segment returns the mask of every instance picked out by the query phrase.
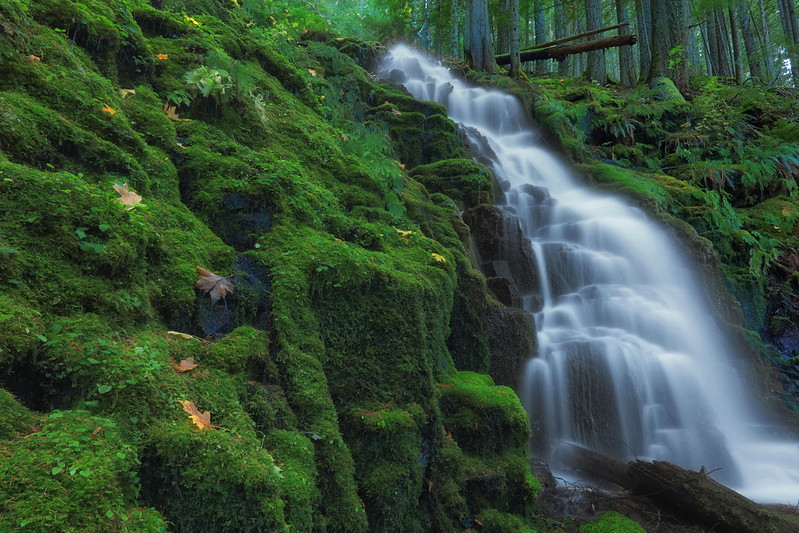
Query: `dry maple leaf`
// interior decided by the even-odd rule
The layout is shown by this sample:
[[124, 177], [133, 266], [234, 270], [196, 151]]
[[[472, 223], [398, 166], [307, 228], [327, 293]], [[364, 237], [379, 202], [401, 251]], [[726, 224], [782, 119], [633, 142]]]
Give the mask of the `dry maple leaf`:
[[136, 91], [133, 89], [126, 89], [122, 88], [124, 89], [119, 89], [119, 93], [120, 95], [123, 99], [127, 97], [127, 96], [131, 96], [136, 94]]
[[392, 108], [392, 113], [394, 116], [398, 116], [402, 114], [402, 112], [395, 108]]
[[156, 54], [156, 58], [159, 60], [167, 60], [168, 58], [168, 54], [164, 54], [158, 53], [160, 54]]
[[431, 256], [438, 262], [446, 262], [446, 259], [443, 255], [435, 253], [431, 253]]
[[316, 77], [317, 75], [317, 73], [315, 69], [308, 69], [308, 71], [312, 77]]
[[118, 202], [126, 206], [126, 210], [131, 210], [142, 201], [142, 197], [134, 192], [129, 190], [127, 183], [125, 183], [121, 186], [115, 183], [113, 186], [114, 190], [120, 195]]
[[117, 111], [112, 108], [106, 104], [104, 104], [102, 111], [107, 113], [111, 116], [113, 116]]
[[168, 103], [165, 103], [163, 109], [168, 118], [174, 121], [188, 121], [191, 119], [181, 119], [176, 112], [176, 106], [169, 106]]
[[195, 285], [195, 287], [210, 295], [213, 304], [220, 299], [224, 299], [228, 293], [232, 294], [234, 290], [233, 282], [229, 278], [220, 276], [198, 265], [196, 267], [199, 277]]
[[210, 421], [210, 412], [208, 411], [201, 413], [199, 411], [193, 402], [187, 400], [182, 402], [181, 402], [183, 409], [187, 412], [194, 423], [201, 429], [215, 429]]
[[180, 361], [180, 363], [176, 363], [173, 358], [171, 361], [174, 370], [179, 373], [183, 373], [188, 372], [198, 367], [198, 365], [194, 363], [194, 357], [190, 357]]

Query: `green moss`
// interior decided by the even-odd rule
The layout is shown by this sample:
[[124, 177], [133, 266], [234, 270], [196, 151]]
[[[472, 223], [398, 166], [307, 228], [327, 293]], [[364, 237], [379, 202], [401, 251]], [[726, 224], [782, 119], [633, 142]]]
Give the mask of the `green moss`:
[[240, 326], [218, 341], [210, 345], [206, 354], [201, 357], [202, 364], [234, 373], [246, 370], [256, 375], [261, 374], [269, 361], [268, 356], [269, 350], [268, 338], [265, 333], [250, 326]]
[[[202, 531], [233, 530], [240, 531], [287, 530], [284, 512], [284, 504], [280, 497], [281, 471], [269, 454], [249, 438], [241, 439], [230, 433], [216, 430], [200, 430], [192, 425], [185, 413], [185, 420], [155, 425], [149, 431], [149, 445], [143, 455], [142, 492], [143, 500], [157, 506], [174, 525], [174, 531]], [[203, 410], [205, 405], [199, 404], [198, 409]]]
[[448, 159], [434, 162], [428, 165], [419, 165], [414, 168], [411, 176], [422, 183], [431, 192], [436, 192], [445, 194], [454, 200], [470, 206], [480, 203], [493, 203], [493, 175], [485, 166], [469, 159]]
[[594, 523], [585, 523], [580, 528], [580, 533], [644, 533], [645, 530], [637, 523], [614, 511], [610, 511], [602, 514], [600, 520]]
[[527, 417], [514, 391], [506, 386], [495, 387], [490, 376], [464, 371], [456, 374], [452, 383], [440, 384], [441, 408], [447, 423], [446, 428], [462, 448], [469, 453], [485, 457], [526, 446], [530, 433]]
[[116, 424], [110, 420], [92, 416], [82, 411], [68, 412], [55, 411], [48, 415], [40, 431], [29, 435], [24, 439], [6, 442], [0, 453], [0, 481], [7, 498], [2, 504], [0, 516], [0, 528], [11, 531], [20, 528], [32, 531], [79, 531], [96, 532], [112, 530], [166, 531], [167, 525], [162, 516], [152, 509], [137, 507], [137, 475], [138, 461], [136, 451], [120, 435]]
[[37, 421], [33, 414], [29, 410], [19, 403], [13, 395], [4, 389], [0, 389], [0, 440], [12, 439], [22, 433], [28, 433], [34, 430]]

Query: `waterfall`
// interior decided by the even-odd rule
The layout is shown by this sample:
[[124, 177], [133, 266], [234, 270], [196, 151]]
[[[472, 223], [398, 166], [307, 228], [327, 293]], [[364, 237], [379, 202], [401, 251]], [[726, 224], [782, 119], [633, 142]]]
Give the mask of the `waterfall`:
[[[799, 443], [778, 435], [752, 407], [756, 402], [738, 367], [739, 361], [714, 319], [692, 265], [666, 233], [641, 212], [618, 198], [589, 189], [540, 143], [519, 100], [502, 92], [469, 86], [440, 64], [403, 45], [396, 46], [381, 60], [377, 75], [401, 83], [415, 98], [440, 102], [473, 144], [473, 152], [490, 164], [504, 192], [498, 200], [508, 235], [517, 234], [531, 253], [519, 255], [506, 269], [521, 292], [520, 304], [535, 317], [539, 351], [528, 359], [518, 389], [532, 427], [531, 453], [545, 459], [557, 474], [570, 478], [568, 461], [559, 461], [559, 445], [573, 443], [624, 461], [634, 459], [665, 460], [696, 471], [704, 467], [714, 478], [756, 501], [796, 504], [799, 499]], [[529, 257], [533, 264], [518, 265], [519, 257]]]

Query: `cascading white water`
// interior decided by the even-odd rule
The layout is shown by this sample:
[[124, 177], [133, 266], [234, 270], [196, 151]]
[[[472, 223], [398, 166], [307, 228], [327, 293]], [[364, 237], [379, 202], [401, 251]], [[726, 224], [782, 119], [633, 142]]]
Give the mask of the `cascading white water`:
[[693, 269], [663, 231], [638, 210], [618, 199], [586, 188], [552, 155], [539, 145], [520, 102], [509, 94], [468, 86], [440, 64], [403, 45], [395, 46], [380, 62], [378, 76], [402, 83], [415, 98], [440, 102], [473, 142], [473, 150], [488, 160], [505, 193], [501, 206], [508, 231], [519, 228], [535, 259], [526, 272], [537, 272], [537, 280], [515, 280], [517, 286], [531, 289], [519, 299], [535, 317], [539, 352], [527, 362], [519, 392], [532, 424], [532, 452], [548, 460], [553, 469], [567, 471], [569, 464], [558, 464], [558, 445], [571, 442], [622, 460], [635, 458], [664, 460], [698, 471], [703, 465], [715, 478], [755, 500], [796, 504], [799, 499], [799, 443], [771, 437], [751, 407], [750, 393], [736, 372], [735, 358], [711, 314]]

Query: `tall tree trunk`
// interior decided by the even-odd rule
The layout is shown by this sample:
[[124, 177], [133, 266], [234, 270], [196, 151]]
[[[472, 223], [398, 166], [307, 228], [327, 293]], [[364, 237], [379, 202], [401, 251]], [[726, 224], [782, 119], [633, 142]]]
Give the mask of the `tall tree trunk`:
[[639, 66], [639, 82], [647, 79], [651, 61], [651, 7], [650, 0], [635, 0], [636, 16], [636, 28], [638, 36]]
[[738, 25], [733, 8], [728, 6], [728, 12], [730, 23], [731, 39], [733, 56], [734, 74], [736, 82], [739, 85], [743, 83], [744, 76], [743, 71], [743, 60], [742, 56], [740, 38], [738, 29]]
[[706, 26], [706, 36], [712, 70], [709, 74], [712, 76], [719, 76], [721, 71], [721, 54], [719, 48], [717, 21], [714, 13], [712, 12], [708, 14], [708, 18]]
[[510, 8], [510, 0], [499, 0], [499, 12], [495, 19], [497, 34], [496, 46], [497, 53], [505, 54], [510, 52], [510, 18], [509, 14]]
[[656, 78], [666, 75], [668, 66], [669, 52], [671, 49], [667, 7], [663, 1], [659, 0], [655, 0], [651, 5], [652, 28], [651, 39], [651, 60], [649, 65], [647, 82], [651, 83]]
[[730, 51], [728, 34], [726, 20], [722, 10], [716, 9], [711, 15], [715, 20], [715, 36], [710, 36], [717, 42], [718, 57], [718, 61], [717, 65], [718, 71], [717, 75], [724, 77], [732, 77], [733, 73], [730, 61]]
[[[622, 86], [629, 87], [634, 84], [635, 77], [633, 59], [633, 53], [631, 47], [621, 47], [619, 50], [619, 70], [620, 76], [619, 81]], [[616, 0], [617, 21], [619, 24], [629, 22], [629, 18], [627, 10], [628, 0]], [[628, 28], [620, 28], [618, 31], [619, 35], [630, 32]]]
[[752, 24], [751, 15], [747, 5], [743, 0], [739, 0], [736, 5], [739, 20], [740, 20], [741, 33], [743, 38], [744, 47], [751, 77], [758, 79], [762, 79], [762, 56], [756, 44]]
[[[588, 53], [588, 62], [587, 77], [592, 80], [596, 81], [601, 85], [607, 84], [607, 74], [604, 50], [598, 50]], [[602, 17], [600, 0], [585, 0], [586, 16], [586, 27], [588, 31], [601, 28], [602, 26]], [[589, 37], [589, 40], [594, 40], [600, 37], [596, 36]]]
[[776, 71], [774, 62], [771, 57], [773, 57], [771, 44], [769, 24], [764, 0], [760, 0], [758, 1], [760, 12], [760, 20], [762, 33], [761, 46], [767, 75], [770, 81], [776, 77]]
[[458, 0], [451, 0], [450, 23], [450, 54], [456, 58], [460, 57], [459, 14], [459, 5]]
[[797, 17], [797, 9], [794, 0], [780, 0], [780, 14], [783, 25], [791, 67], [794, 85], [799, 87], [799, 17]]
[[517, 76], [521, 74], [520, 49], [520, 39], [519, 0], [508, 0], [508, 11], [507, 16], [509, 29], [508, 33], [509, 43], [509, 50], [511, 61], [509, 74], [512, 76]]
[[[556, 2], [554, 6], [554, 36], [556, 40], [567, 37], [568, 23], [565, 0], [560, 2]], [[558, 75], [564, 77], [569, 75], [571, 58], [570, 56], [566, 56], [558, 61]]]
[[689, 40], [690, 0], [672, 0], [667, 8], [667, 13], [669, 36], [669, 46], [667, 62], [670, 66], [669, 71], [669, 76], [681, 92], [686, 92], [689, 88], [690, 71], [688, 66]]
[[706, 71], [708, 76], [714, 76], [716, 70], [715, 65], [713, 62], [713, 54], [709, 42], [710, 42], [709, 35], [710, 33], [708, 20], [702, 22], [700, 26], [700, 33], [702, 37], [704, 56], [706, 64]]
[[491, 45], [491, 38], [487, 0], [470, 0], [470, 45], [471, 59], [474, 67], [479, 70], [484, 70], [490, 72], [495, 72], [496, 68]]
[[[546, 25], [546, 14], [545, 9], [548, 4], [543, 0], [536, 0], [532, 3], [534, 11], [534, 22], [535, 44], [541, 44], [547, 42]], [[547, 72], [549, 71], [549, 61], [543, 60], [536, 62], [536, 71], [540, 73]]]

